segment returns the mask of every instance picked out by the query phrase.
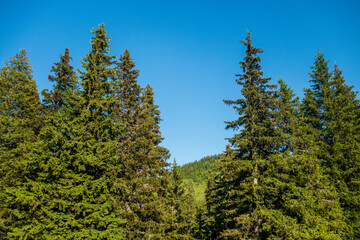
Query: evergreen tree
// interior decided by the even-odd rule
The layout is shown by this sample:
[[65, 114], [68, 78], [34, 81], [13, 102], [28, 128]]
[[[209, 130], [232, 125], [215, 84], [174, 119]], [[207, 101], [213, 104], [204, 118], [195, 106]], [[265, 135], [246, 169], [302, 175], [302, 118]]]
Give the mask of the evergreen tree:
[[115, 137], [118, 133], [119, 124], [114, 125], [114, 121], [111, 115], [115, 101], [111, 94], [111, 80], [116, 71], [112, 66], [114, 57], [108, 55], [110, 50], [109, 42], [110, 38], [106, 36], [106, 32], [103, 24], [92, 31], [95, 35], [91, 39], [91, 49], [83, 60], [82, 65], [85, 71], [80, 73], [81, 84], [83, 89], [80, 100], [80, 114], [74, 121], [79, 122], [73, 131], [75, 131], [70, 144], [74, 147], [71, 159], [71, 170], [73, 170], [70, 177], [73, 182], [72, 190], [74, 194], [73, 199], [75, 203], [72, 210], [76, 217], [76, 230], [73, 236], [91, 239], [118, 238], [123, 237], [121, 230], [122, 219], [120, 213], [120, 205], [113, 194], [118, 191], [116, 185], [119, 172], [122, 166], [118, 164], [116, 154], [116, 144]]
[[337, 194], [331, 183], [321, 167], [321, 161], [316, 156], [313, 139], [312, 136], [304, 134], [304, 129], [308, 125], [303, 125], [300, 121], [298, 113], [298, 98], [296, 98], [291, 89], [282, 80], [278, 82], [280, 85], [276, 116], [278, 125], [279, 137], [281, 144], [279, 153], [272, 155], [264, 165], [262, 180], [264, 184], [262, 190], [266, 207], [261, 214], [263, 222], [263, 229], [264, 238], [275, 239], [342, 239], [345, 231], [345, 225]]
[[124, 128], [118, 140], [118, 149], [120, 156], [120, 160], [126, 169], [125, 173], [132, 177], [138, 169], [137, 163], [133, 155], [137, 153], [137, 151], [133, 149], [133, 143], [137, 138], [138, 131], [140, 127], [140, 118], [141, 110], [140, 108], [141, 104], [140, 100], [141, 92], [141, 87], [137, 83], [137, 78], [139, 75], [139, 70], [133, 69], [135, 65], [131, 58], [128, 50], [125, 50], [124, 55], [119, 58], [119, 62], [117, 62], [117, 73], [114, 82], [113, 92], [116, 102], [114, 113], [117, 122], [121, 122], [124, 124]]
[[206, 210], [204, 206], [202, 206], [196, 208], [195, 222], [196, 226], [195, 228], [194, 237], [197, 239], [206, 239], [208, 230], [207, 229], [207, 225], [208, 225], [207, 221]]
[[[235, 108], [240, 115], [239, 120], [228, 123], [228, 127], [237, 128], [242, 127], [241, 132], [229, 141], [235, 149], [228, 147], [217, 170], [219, 174], [209, 183], [207, 194], [208, 215], [211, 223], [209, 234], [209, 239], [341, 239], [344, 235], [345, 225], [337, 194], [321, 167], [321, 161], [316, 157], [313, 136], [303, 132], [308, 125], [301, 123], [298, 113], [298, 100], [283, 80], [279, 81], [280, 88], [276, 95], [271, 90], [272, 86], [267, 86], [268, 79], [263, 79], [259, 64], [260, 58], [252, 55], [263, 51], [252, 47], [249, 34], [247, 38], [243, 43], [248, 46], [246, 57], [240, 63], [243, 67], [243, 73], [238, 81], [243, 86], [242, 93], [245, 98], [234, 101], [226, 101], [226, 103], [235, 104]], [[310, 148], [303, 149], [304, 145]]]
[[227, 216], [229, 216], [227, 209], [231, 209], [232, 211], [236, 211], [237, 204], [233, 202], [232, 197], [234, 181], [233, 171], [237, 168], [236, 162], [232, 161], [235, 155], [233, 149], [231, 149], [230, 145], [226, 145], [226, 151], [220, 157], [220, 161], [216, 169], [215, 169], [218, 173], [214, 175], [209, 179], [207, 183], [206, 196], [206, 206], [207, 210], [206, 215], [207, 221], [205, 239], [217, 239], [221, 238], [220, 233], [227, 229], [230, 221], [233, 220]]
[[[79, 91], [78, 86], [72, 81], [73, 72], [69, 71], [56, 80], [58, 83], [53, 91], [46, 100], [46, 104], [57, 111], [53, 112], [41, 134], [44, 140], [42, 146], [40, 181], [41, 185], [40, 191], [43, 207], [42, 220], [39, 225], [41, 229], [34, 238], [69, 239], [125, 239], [123, 227], [125, 221], [122, 215], [122, 204], [116, 197], [120, 190], [119, 183], [123, 182], [119, 176], [122, 166], [117, 162], [115, 137], [119, 134], [120, 124], [115, 124], [111, 115], [115, 101], [111, 95], [110, 81], [114, 74], [112, 56], [108, 56], [109, 50], [109, 39], [103, 25], [93, 30], [94, 36], [91, 40], [92, 48], [82, 62], [84, 70], [80, 74], [83, 90]], [[54, 66], [53, 72], [61, 72], [63, 68], [72, 69], [66, 60], [64, 65], [60, 64]], [[67, 81], [67, 86], [62, 88], [58, 85]], [[61, 96], [60, 101], [49, 98], [56, 96]], [[61, 108], [57, 103], [61, 101]]]
[[[128, 238], [134, 239], [138, 238], [151, 236], [154, 231], [155, 226], [150, 226], [143, 221], [149, 216], [143, 216], [144, 207], [142, 205], [144, 198], [148, 201], [147, 194], [151, 188], [146, 182], [146, 172], [143, 177], [144, 170], [142, 167], [142, 156], [138, 156], [143, 152], [139, 137], [141, 130], [141, 104], [140, 100], [141, 92], [141, 88], [137, 83], [137, 78], [139, 75], [139, 70], [133, 69], [135, 65], [131, 58], [128, 50], [125, 50], [124, 55], [120, 57], [117, 63], [117, 72], [113, 84], [113, 94], [116, 100], [114, 114], [116, 122], [121, 122], [124, 126], [117, 139], [117, 144], [118, 160], [124, 167], [121, 173], [123, 179], [123, 183], [120, 198], [124, 202], [126, 211], [127, 227], [126, 233]], [[145, 214], [147, 209], [146, 207]]]
[[119, 161], [124, 167], [122, 174], [124, 181], [122, 198], [126, 206], [126, 215], [128, 219], [127, 232], [129, 238], [161, 238], [165, 231], [163, 219], [163, 215], [166, 211], [166, 207], [165, 202], [168, 189], [167, 170], [164, 168], [169, 165], [165, 162], [169, 155], [168, 150], [159, 145], [163, 139], [159, 130], [160, 116], [160, 112], [154, 104], [152, 88], [148, 86], [143, 90], [137, 82], [138, 72], [128, 50], [125, 50], [124, 54], [120, 58], [117, 67], [118, 71], [114, 83], [114, 89], [113, 93], [117, 101], [114, 113], [117, 121], [123, 123], [124, 127], [118, 139], [117, 147], [119, 154]]
[[311, 87], [307, 89], [304, 89], [305, 95], [303, 101], [301, 114], [305, 124], [309, 126], [305, 129], [313, 138], [315, 143], [318, 147], [317, 154], [319, 158], [323, 159], [326, 154], [324, 151], [325, 147], [323, 130], [326, 119], [325, 118], [324, 107], [324, 102], [326, 102], [330, 95], [331, 90], [329, 80], [330, 82], [331, 73], [329, 72], [328, 61], [325, 61], [324, 54], [318, 51], [315, 61], [314, 66], [311, 67], [312, 71], [310, 73], [310, 83], [312, 83]]
[[345, 84], [345, 80], [342, 76], [342, 71], [335, 65], [332, 78], [330, 82], [331, 93], [326, 102], [324, 102], [325, 128], [323, 129], [324, 135], [324, 141], [326, 145], [324, 152], [326, 152], [325, 159], [325, 164], [326, 170], [330, 175], [332, 181], [339, 192], [341, 204], [345, 213], [350, 231], [347, 239], [355, 239], [360, 238], [360, 193], [359, 195], [360, 187], [359, 183], [360, 181], [360, 134], [359, 115], [360, 117], [359, 101], [356, 97], [356, 94], [351, 87]]
[[275, 135], [274, 128], [275, 127], [272, 115], [272, 110], [276, 101], [273, 90], [274, 86], [268, 84], [271, 78], [264, 78], [261, 70], [260, 59], [257, 54], [262, 53], [263, 49], [255, 48], [252, 44], [250, 32], [248, 35], [242, 43], [246, 46], [246, 55], [240, 63], [243, 74], [238, 76], [237, 83], [243, 86], [241, 92], [244, 98], [236, 100], [225, 100], [226, 104], [233, 105], [240, 117], [236, 120], [231, 122], [227, 122], [227, 128], [237, 129], [242, 128], [241, 132], [229, 139], [235, 153], [227, 154], [231, 156], [228, 160], [222, 162], [218, 169], [219, 173], [218, 180], [215, 184], [220, 186], [213, 187], [220, 193], [215, 195], [221, 195], [221, 193], [228, 192], [224, 197], [227, 200], [219, 199], [221, 201], [216, 203], [216, 207], [222, 216], [221, 220], [215, 219], [215, 229], [218, 229], [223, 237], [228, 238], [261, 238], [261, 225], [260, 212], [264, 205], [261, 198], [260, 191], [259, 178], [262, 174], [262, 167], [264, 163], [275, 150], [274, 139]]
[[321, 167], [321, 161], [315, 157], [307, 154], [292, 154], [286, 152], [277, 155], [273, 155], [264, 167], [263, 180], [264, 186], [262, 195], [265, 196], [264, 203], [265, 207], [260, 213], [262, 221], [262, 239], [343, 239], [346, 227], [336, 191], [332, 186], [330, 181], [324, 173]]
[[64, 55], [60, 55], [60, 61], [55, 63], [52, 67], [51, 71], [55, 75], [49, 75], [48, 78], [51, 82], [55, 82], [54, 89], [50, 91], [50, 92], [46, 89], [42, 91], [43, 98], [43, 102], [47, 109], [51, 112], [55, 112], [63, 106], [64, 102], [64, 95], [68, 89], [74, 89], [77, 85], [77, 78], [72, 66], [69, 64], [72, 59], [70, 56], [69, 48], [68, 50], [66, 47]]
[[[156, 189], [165, 188], [165, 192], [158, 190], [156, 194], [157, 198], [151, 199], [153, 206], [163, 206], [162, 212], [160, 213], [163, 217], [159, 225], [164, 225], [164, 233], [161, 238], [164, 239], [193, 239], [195, 219], [194, 208], [193, 189], [190, 187], [186, 188], [179, 168], [176, 164], [175, 159], [171, 170], [170, 177], [166, 167], [169, 165], [164, 161], [169, 158], [169, 153], [167, 149], [159, 145], [163, 139], [160, 132], [159, 125], [161, 120], [160, 117], [160, 112], [157, 105], [154, 105], [153, 95], [154, 94], [150, 85], [147, 85], [143, 92], [142, 99], [144, 110], [147, 117], [144, 126], [147, 131], [145, 138], [150, 139], [149, 145], [148, 162], [147, 164], [150, 171], [148, 179], [152, 182], [149, 183]], [[152, 208], [149, 212], [155, 212]]]
[[33, 186], [37, 177], [36, 172], [39, 167], [35, 157], [32, 155], [32, 149], [37, 147], [36, 144], [41, 126], [40, 103], [36, 85], [32, 75], [32, 70], [25, 50], [21, 50], [18, 54], [8, 60], [5, 67], [1, 69], [0, 76], [0, 181], [0, 238], [4, 239], [11, 238], [25, 238], [31, 236], [32, 232], [36, 230], [36, 224], [39, 219], [38, 210], [38, 203], [36, 199], [37, 192]]
[[318, 53], [310, 75], [312, 84], [311, 89], [305, 89], [306, 93], [303, 106], [303, 117], [308, 125], [307, 132], [313, 136], [314, 142], [317, 147], [317, 155], [321, 160], [326, 171], [330, 176], [332, 182], [338, 191], [342, 208], [347, 219], [348, 226], [346, 238], [352, 239], [359, 234], [358, 214], [356, 210], [359, 202], [358, 188], [358, 183], [359, 176], [353, 173], [358, 172], [359, 155], [357, 143], [358, 141], [359, 131], [358, 127], [359, 105], [355, 94], [350, 87], [345, 84], [340, 70], [336, 66], [333, 72], [333, 76], [329, 73], [328, 62], [324, 60], [323, 54]]
[[278, 96], [277, 110], [274, 115], [278, 124], [277, 133], [278, 136], [279, 152], [293, 152], [296, 146], [296, 142], [294, 142], [294, 135], [298, 127], [299, 107], [300, 103], [299, 102], [299, 98], [295, 96], [294, 92], [288, 86], [283, 79], [279, 79], [278, 83], [279, 87]]
[[166, 204], [170, 211], [166, 212], [166, 216], [164, 223], [167, 223], [165, 235], [165, 239], [169, 239], [188, 240], [193, 239], [195, 223], [195, 216], [193, 213], [194, 209], [193, 205], [193, 201], [190, 190], [185, 187], [183, 183], [183, 179], [180, 173], [179, 168], [174, 160], [171, 171], [169, 190], [169, 194], [167, 200], [167, 204]]

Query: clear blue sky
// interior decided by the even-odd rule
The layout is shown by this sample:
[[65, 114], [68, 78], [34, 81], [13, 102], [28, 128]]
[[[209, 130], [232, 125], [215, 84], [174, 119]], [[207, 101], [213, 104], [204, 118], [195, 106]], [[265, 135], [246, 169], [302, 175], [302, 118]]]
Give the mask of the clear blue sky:
[[51, 66], [68, 47], [74, 60], [71, 64], [80, 69], [80, 58], [85, 56], [90, 46], [91, 29], [104, 22], [111, 41], [111, 54], [120, 56], [127, 47], [130, 51], [140, 73], [139, 83], [143, 86], [149, 83], [153, 86], [155, 93], [155, 101], [160, 107], [164, 121], [161, 125], [162, 134], [165, 138], [163, 145], [169, 149], [179, 164], [197, 160], [204, 156], [222, 152], [227, 142], [224, 138], [233, 136], [233, 131], [224, 129], [224, 121], [234, 120], [236, 116], [231, 107], [224, 105], [222, 99], [235, 99], [240, 97], [240, 87], [235, 84], [235, 74], [241, 72], [238, 63], [244, 55], [244, 49], [238, 41], [246, 37], [246, 30], [252, 30], [254, 45], [265, 50], [261, 57], [265, 76], [272, 77], [274, 83], [280, 76], [302, 97], [302, 88], [309, 87], [308, 74], [317, 50], [322, 50], [332, 66], [336, 62], [343, 71], [348, 84], [355, 86], [355, 90], [360, 91], [360, 1], [290, 1], [162, 1], [35, 1], [14, 1], [0, 0], [0, 65], [23, 48], [27, 50], [39, 90], [52, 87], [47, 79]]

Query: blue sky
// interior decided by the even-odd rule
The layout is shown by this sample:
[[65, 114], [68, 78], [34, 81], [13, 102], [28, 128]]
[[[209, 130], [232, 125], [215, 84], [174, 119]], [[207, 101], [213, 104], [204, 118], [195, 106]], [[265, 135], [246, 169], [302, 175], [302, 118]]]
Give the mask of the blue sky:
[[156, 103], [159, 107], [163, 121], [161, 125], [162, 134], [165, 138], [163, 145], [169, 149], [179, 164], [197, 160], [204, 156], [223, 152], [227, 141], [224, 139], [230, 137], [235, 133], [225, 129], [224, 121], [232, 120], [237, 117], [232, 108], [223, 104], [222, 99], [236, 99], [240, 97], [240, 86], [235, 84], [235, 74], [240, 73], [239, 62], [244, 55], [244, 47], [237, 41], [245, 38], [247, 29], [252, 31], [254, 45], [266, 51], [261, 55], [264, 75], [272, 78], [274, 83], [281, 77], [293, 88], [298, 95], [302, 97], [302, 89], [309, 86], [309, 72], [317, 50], [323, 51], [331, 66], [336, 62], [342, 70], [348, 84], [354, 85], [356, 91], [360, 91], [360, 1], [239, 1], [89, 1], [10, 1], [0, 0], [0, 65], [23, 48], [27, 50], [39, 90], [52, 87], [47, 78], [53, 63], [58, 61], [65, 48], [69, 48], [75, 68], [80, 68], [80, 59], [85, 56], [90, 46], [91, 29], [104, 22], [111, 41], [111, 54], [120, 56], [127, 47], [140, 71], [139, 83], [143, 86], [149, 83], [154, 89]]

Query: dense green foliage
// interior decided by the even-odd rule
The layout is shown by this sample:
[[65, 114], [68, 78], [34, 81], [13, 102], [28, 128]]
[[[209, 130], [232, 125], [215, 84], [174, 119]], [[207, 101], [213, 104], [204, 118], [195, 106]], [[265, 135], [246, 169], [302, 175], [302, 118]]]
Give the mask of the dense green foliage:
[[169, 156], [168, 150], [159, 145], [163, 139], [159, 130], [160, 113], [153, 101], [153, 90], [149, 85], [144, 88], [137, 84], [136, 80], [138, 73], [128, 51], [117, 61], [110, 54], [110, 39], [107, 35], [103, 24], [92, 31], [94, 35], [91, 39], [91, 48], [82, 61], [83, 70], [76, 74], [71, 65], [70, 51], [66, 49], [65, 54], [60, 56], [60, 61], [54, 64], [48, 79], [54, 83], [52, 91], [44, 90], [42, 104], [39, 98], [28, 59], [24, 50], [9, 60], [1, 71], [0, 123], [1, 128], [0, 153], [1, 158], [0, 183], [0, 239], [180, 239], [192, 239], [193, 226], [192, 201], [183, 201], [189, 198], [175, 169], [169, 169], [166, 161]]
[[38, 230], [33, 228], [37, 223], [37, 219], [41, 218], [41, 214], [38, 210], [38, 190], [36, 185], [37, 177], [35, 173], [39, 168], [39, 162], [36, 155], [33, 154], [33, 149], [38, 147], [36, 143], [38, 139], [41, 126], [40, 102], [32, 72], [27, 55], [24, 49], [6, 62], [6, 66], [0, 70], [0, 129], [1, 134], [0, 139], [0, 213], [0, 238], [6, 234], [11, 238], [18, 238], [30, 235]]
[[304, 102], [302, 112], [304, 122], [308, 124], [307, 128], [317, 143], [318, 150], [316, 154], [322, 162], [322, 164], [332, 183], [336, 188], [340, 198], [340, 203], [347, 221], [347, 226], [346, 237], [349, 239], [355, 239], [360, 237], [359, 221], [359, 182], [360, 178], [359, 171], [359, 159], [360, 155], [359, 148], [359, 139], [360, 135], [359, 128], [359, 101], [356, 97], [356, 94], [350, 86], [346, 85], [340, 69], [335, 65], [333, 73], [329, 73], [328, 61], [324, 60], [324, 55], [318, 51], [314, 65], [310, 74], [312, 84], [310, 88], [305, 90]]
[[200, 206], [205, 206], [205, 194], [207, 182], [214, 173], [213, 171], [217, 165], [217, 161], [220, 159], [220, 155], [213, 155], [204, 157], [197, 161], [191, 162], [181, 166], [180, 171], [181, 174], [184, 178], [184, 182], [187, 186], [190, 192], [191, 190], [193, 195], [195, 205]]
[[242, 43], [246, 48], [244, 57], [240, 62], [241, 73], [235, 82], [242, 87], [237, 100], [224, 100], [227, 105], [231, 105], [238, 115], [237, 119], [226, 122], [226, 128], [235, 132], [223, 154], [206, 157], [181, 167], [167, 162], [170, 156], [169, 151], [161, 145], [160, 112], [154, 101], [154, 92], [151, 86], [142, 87], [138, 82], [139, 73], [128, 49], [118, 58], [110, 52], [110, 40], [103, 24], [92, 30], [91, 48], [82, 60], [82, 70], [75, 71], [71, 64], [72, 58], [68, 49], [52, 67], [48, 79], [54, 84], [51, 90], [43, 90], [41, 102], [25, 49], [10, 58], [0, 70], [0, 239], [301, 239], [360, 239], [360, 103], [353, 88], [347, 85], [341, 71], [336, 64], [332, 72], [323, 53], [318, 52], [310, 73], [310, 87], [304, 90], [304, 98], [300, 99], [281, 78], [276, 85], [271, 84], [271, 79], [263, 76], [260, 54], [264, 51], [253, 46], [250, 32]]
[[341, 193], [336, 188], [324, 165], [330, 163], [323, 158], [326, 152], [325, 131], [326, 120], [324, 104], [329, 101], [332, 89], [328, 83], [330, 76], [327, 72], [327, 63], [319, 53], [311, 73], [313, 87], [307, 90], [302, 106], [291, 90], [283, 80], [279, 80], [279, 87], [277, 91], [273, 90], [274, 86], [268, 84], [270, 78], [263, 78], [258, 54], [263, 50], [252, 46], [250, 33], [243, 42], [246, 48], [246, 54], [240, 65], [243, 73], [236, 82], [242, 86], [241, 92], [242, 98], [233, 101], [228, 99], [225, 103], [233, 105], [240, 118], [228, 123], [228, 127], [239, 131], [234, 137], [229, 139], [230, 144], [223, 155], [219, 165], [216, 170], [218, 174], [209, 181], [206, 195], [208, 224], [204, 226], [204, 238], [217, 239], [342, 239], [348, 237], [351, 226], [346, 225], [344, 213], [346, 209], [341, 207]]
[[208, 196], [209, 215], [213, 217], [213, 229], [217, 229], [213, 237], [217, 237], [219, 233], [223, 236], [237, 238], [259, 238], [261, 234], [261, 221], [260, 216], [263, 206], [261, 189], [261, 185], [258, 178], [262, 177], [262, 169], [265, 162], [276, 151], [273, 138], [275, 137], [275, 126], [271, 116], [276, 100], [273, 89], [276, 86], [268, 85], [270, 78], [264, 78], [261, 69], [260, 58], [256, 55], [264, 50], [252, 46], [250, 33], [242, 43], [246, 46], [246, 55], [240, 63], [241, 68], [244, 74], [238, 76], [237, 83], [243, 86], [241, 93], [244, 97], [236, 100], [225, 100], [226, 104], [233, 105], [236, 110], [239, 114], [239, 118], [233, 121], [227, 122], [227, 128], [237, 129], [242, 128], [241, 132], [234, 135], [229, 141], [234, 150], [228, 148], [225, 160], [221, 162], [218, 169], [219, 173], [215, 178], [214, 184], [213, 188], [215, 192]]
[[185, 164], [185, 165], [181, 166], [181, 173], [186, 180], [191, 180], [193, 183], [198, 184], [206, 182], [210, 177], [211, 173], [211, 170], [215, 169], [217, 162], [220, 158], [220, 155], [213, 155], [211, 156], [207, 156], [200, 159], [200, 160]]
[[360, 124], [360, 105], [355, 93], [350, 86], [346, 85], [340, 69], [335, 65], [332, 78], [330, 82], [331, 94], [325, 103], [324, 111], [326, 118], [324, 132], [325, 151], [324, 164], [326, 169], [339, 193], [341, 206], [343, 207], [345, 216], [349, 227], [349, 231], [348, 238], [353, 239], [360, 239], [360, 216], [359, 212], [360, 206]]

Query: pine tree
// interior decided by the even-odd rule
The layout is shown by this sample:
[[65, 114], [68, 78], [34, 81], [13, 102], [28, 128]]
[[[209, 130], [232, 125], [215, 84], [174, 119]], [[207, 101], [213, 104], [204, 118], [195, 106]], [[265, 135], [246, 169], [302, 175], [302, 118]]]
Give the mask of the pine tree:
[[134, 68], [135, 64], [131, 58], [128, 50], [125, 50], [124, 54], [119, 58], [119, 62], [117, 62], [117, 73], [114, 82], [114, 88], [113, 93], [116, 100], [115, 110], [114, 113], [116, 117], [116, 121], [124, 123], [124, 128], [118, 140], [118, 150], [120, 154], [120, 160], [126, 169], [126, 174], [132, 176], [136, 173], [137, 169], [141, 163], [136, 160], [134, 154], [137, 154], [135, 143], [139, 130], [143, 116], [141, 116], [141, 104], [140, 100], [141, 94], [141, 88], [137, 82], [137, 78], [139, 75], [139, 71]]
[[41, 126], [40, 103], [36, 85], [32, 75], [32, 70], [25, 50], [21, 50], [18, 54], [8, 60], [5, 67], [1, 69], [0, 76], [0, 186], [0, 235], [2, 239], [13, 238], [25, 238], [31, 236], [32, 232], [36, 230], [36, 225], [39, 218], [38, 211], [39, 207], [36, 198], [37, 193], [33, 185], [37, 178], [36, 171], [39, 167], [35, 157], [32, 155], [32, 149], [37, 147], [36, 144]]
[[331, 93], [329, 97], [324, 103], [325, 126], [324, 131], [324, 141], [326, 145], [325, 167], [330, 176], [332, 181], [339, 192], [341, 205], [345, 213], [350, 231], [347, 239], [355, 239], [360, 238], [360, 220], [359, 216], [360, 202], [360, 184], [359, 186], [360, 178], [360, 134], [359, 115], [360, 117], [359, 101], [356, 97], [356, 93], [352, 90], [353, 88], [345, 84], [345, 80], [342, 75], [342, 71], [335, 65], [330, 83]]
[[113, 93], [117, 100], [115, 112], [116, 120], [124, 124], [124, 127], [118, 139], [117, 147], [119, 154], [119, 161], [124, 165], [123, 176], [124, 181], [122, 198], [125, 202], [127, 219], [128, 217], [127, 232], [129, 238], [158, 238], [163, 236], [165, 230], [162, 216], [166, 211], [165, 199], [168, 186], [167, 179], [168, 172], [165, 168], [169, 165], [165, 162], [169, 155], [168, 150], [159, 145], [163, 139], [159, 130], [160, 116], [160, 112], [154, 104], [152, 87], [148, 86], [143, 90], [137, 82], [139, 71], [135, 69], [135, 64], [131, 58], [128, 50], [125, 50], [124, 54], [120, 57], [120, 61], [117, 65], [118, 72], [114, 82], [114, 89]]
[[[359, 234], [358, 228], [357, 211], [359, 199], [357, 192], [359, 188], [357, 182], [358, 176], [353, 174], [358, 171], [358, 147], [356, 144], [359, 132], [358, 129], [359, 104], [355, 94], [350, 87], [346, 85], [339, 69], [335, 66], [332, 78], [328, 67], [328, 62], [324, 60], [323, 54], [318, 53], [311, 75], [313, 84], [310, 89], [306, 90], [303, 107], [303, 113], [305, 121], [309, 126], [307, 130], [314, 137], [317, 148], [317, 156], [322, 160], [322, 164], [326, 171], [330, 176], [332, 182], [339, 194], [342, 208], [347, 219], [348, 226], [346, 238], [352, 239]], [[348, 189], [349, 185], [351, 185], [352, 190]]]
[[226, 145], [226, 150], [220, 157], [220, 162], [215, 170], [218, 174], [214, 174], [207, 182], [206, 195], [206, 206], [207, 210], [206, 215], [207, 221], [205, 239], [216, 239], [221, 238], [220, 235], [221, 232], [228, 228], [229, 222], [234, 220], [228, 217], [229, 215], [227, 211], [229, 209], [233, 209], [233, 211], [236, 211], [236, 204], [232, 198], [233, 189], [234, 182], [233, 169], [236, 169], [236, 162], [232, 161], [235, 157], [233, 149], [231, 149], [230, 145]]
[[234, 101], [226, 101], [226, 103], [235, 104], [235, 108], [240, 116], [238, 120], [228, 123], [228, 127], [238, 129], [242, 127], [239, 133], [229, 140], [233, 147], [228, 146], [217, 169], [219, 173], [209, 184], [207, 192], [207, 201], [208, 215], [211, 223], [209, 233], [209, 239], [341, 239], [344, 235], [345, 225], [337, 194], [331, 183], [321, 167], [322, 160], [317, 157], [313, 136], [304, 130], [309, 124], [303, 124], [298, 113], [298, 100], [284, 81], [279, 80], [280, 87], [276, 94], [267, 84], [269, 80], [261, 77], [260, 58], [252, 56], [263, 51], [251, 46], [250, 33], [244, 43], [247, 47], [246, 57], [240, 63], [244, 73], [237, 82], [243, 86], [242, 91], [244, 98]]
[[289, 151], [292, 152], [296, 146], [296, 142], [294, 142], [294, 133], [296, 132], [296, 128], [298, 128], [299, 106], [300, 106], [299, 99], [289, 87], [283, 79], [279, 79], [278, 83], [279, 87], [278, 96], [277, 110], [274, 115], [278, 124], [277, 132], [278, 136], [279, 152], [285, 152]]
[[80, 73], [81, 85], [83, 90], [80, 95], [80, 111], [79, 116], [72, 120], [78, 123], [72, 130], [73, 134], [71, 140], [68, 144], [72, 147], [70, 171], [69, 177], [72, 182], [72, 193], [75, 204], [71, 210], [75, 216], [76, 222], [74, 237], [80, 237], [90, 239], [113, 238], [121, 238], [124, 236], [121, 229], [121, 225], [123, 221], [121, 217], [121, 206], [114, 195], [118, 190], [117, 185], [120, 169], [123, 167], [117, 162], [116, 151], [116, 142], [115, 138], [118, 134], [118, 128], [120, 128], [120, 124], [115, 124], [111, 114], [116, 100], [111, 96], [111, 80], [115, 74], [116, 70], [112, 67], [114, 56], [109, 56], [110, 46], [109, 44], [110, 38], [106, 36], [106, 32], [103, 24], [92, 31], [95, 35], [91, 39], [91, 49], [82, 62], [84, 71]]
[[331, 73], [329, 72], [328, 61], [325, 61], [324, 54], [318, 51], [315, 61], [314, 66], [311, 67], [312, 71], [310, 73], [310, 83], [312, 83], [311, 87], [307, 89], [304, 89], [305, 95], [303, 100], [302, 109], [301, 115], [304, 120], [304, 123], [308, 125], [306, 129], [309, 135], [312, 135], [314, 139], [314, 143], [318, 146], [318, 157], [323, 159], [326, 154], [324, 151], [325, 148], [324, 143], [324, 139], [323, 130], [325, 122], [324, 106], [324, 102], [326, 102], [330, 95], [331, 90], [330, 87], [330, 81]]
[[220, 200], [216, 207], [223, 217], [222, 223], [215, 219], [215, 225], [221, 225], [213, 227], [221, 230], [221, 235], [225, 238], [253, 238], [260, 239], [262, 223], [259, 217], [260, 211], [264, 206], [260, 194], [261, 182], [259, 185], [259, 179], [262, 174], [262, 166], [264, 163], [275, 150], [274, 139], [274, 122], [272, 119], [272, 112], [276, 99], [273, 85], [269, 85], [270, 78], [264, 78], [261, 70], [260, 59], [257, 54], [262, 53], [263, 49], [255, 48], [252, 44], [251, 35], [250, 32], [242, 43], [246, 46], [246, 55], [240, 63], [243, 74], [238, 76], [237, 83], [243, 86], [241, 92], [244, 97], [234, 101], [230, 100], [225, 101], [226, 104], [233, 105], [240, 117], [236, 120], [231, 122], [227, 122], [227, 129], [231, 128], [236, 130], [242, 128], [240, 133], [229, 139], [229, 141], [234, 149], [234, 153], [228, 154], [233, 157], [222, 163], [218, 169], [220, 171], [219, 180], [214, 184], [222, 186], [215, 186], [216, 191], [227, 192], [225, 196], [225, 200]]
[[166, 204], [169, 210], [166, 214], [167, 218], [166, 216], [164, 223], [168, 226], [166, 226], [166, 231], [164, 237], [165, 239], [169, 239], [188, 240], [193, 239], [195, 222], [195, 216], [193, 213], [194, 209], [192, 196], [190, 191], [186, 188], [183, 182], [183, 179], [180, 173], [179, 168], [176, 163], [175, 158], [172, 166], [170, 178], [169, 193]]
[[290, 88], [282, 80], [278, 82], [280, 86], [278, 97], [277, 110], [275, 115], [278, 125], [279, 139], [281, 143], [280, 150], [277, 154], [272, 155], [264, 165], [262, 180], [264, 184], [262, 190], [266, 207], [261, 213], [261, 217], [263, 220], [263, 233], [264, 238], [275, 239], [342, 239], [345, 231], [345, 223], [339, 203], [337, 194], [330, 181], [321, 167], [321, 160], [316, 157], [315, 147], [313, 148], [312, 136], [306, 135], [304, 129], [308, 125], [303, 125], [300, 121], [298, 111], [299, 107], [298, 100], [295, 96]]
[[51, 82], [55, 82], [54, 88], [50, 92], [46, 89], [41, 92], [44, 97], [42, 101], [48, 110], [48, 115], [50, 112], [55, 112], [63, 106], [64, 102], [64, 95], [68, 89], [74, 89], [77, 85], [77, 78], [76, 74], [73, 69], [73, 67], [69, 64], [72, 59], [70, 56], [69, 48], [68, 50], [66, 47], [64, 55], [60, 55], [60, 61], [55, 63], [52, 67], [51, 71], [55, 75], [49, 75], [48, 78]]
[[113, 94], [116, 101], [114, 111], [115, 121], [123, 123], [124, 127], [116, 139], [117, 143], [118, 162], [125, 167], [122, 169], [121, 176], [123, 178], [121, 194], [119, 197], [125, 203], [125, 216], [127, 220], [127, 229], [126, 231], [127, 237], [133, 239], [151, 236], [154, 231], [154, 226], [144, 223], [144, 218], [149, 216], [144, 216], [144, 209], [142, 205], [144, 198], [148, 199], [147, 193], [152, 189], [146, 182], [146, 177], [141, 175], [144, 173], [142, 166], [142, 157], [139, 156], [143, 151], [139, 138], [141, 130], [141, 104], [140, 100], [141, 92], [141, 88], [137, 83], [137, 78], [139, 75], [139, 71], [134, 69], [135, 65], [131, 58], [128, 50], [125, 50], [124, 55], [119, 58], [119, 62], [116, 62], [117, 66], [117, 72], [113, 82]]
[[[120, 124], [115, 124], [111, 114], [115, 101], [111, 95], [110, 82], [115, 72], [112, 66], [114, 57], [108, 56], [109, 50], [109, 39], [103, 25], [93, 30], [94, 36], [91, 40], [92, 48], [82, 62], [84, 70], [80, 75], [83, 90], [80, 91], [73, 78], [73, 71], [68, 71], [57, 78], [64, 69], [72, 69], [68, 61], [70, 57], [66, 54], [60, 60], [65, 64], [56, 64], [53, 69], [57, 83], [54, 90], [45, 98], [47, 106], [51, 106], [46, 127], [42, 130], [41, 135], [44, 140], [42, 144], [41, 165], [38, 182], [42, 185], [39, 190], [42, 202], [42, 220], [39, 224], [39, 232], [32, 238], [71, 239], [125, 239], [123, 227], [125, 223], [122, 213], [122, 204], [116, 197], [120, 190], [119, 183], [123, 182], [119, 176], [122, 166], [117, 162], [115, 137], [119, 134]], [[67, 81], [67, 86], [58, 86]], [[61, 96], [60, 100], [54, 96]], [[61, 102], [61, 106], [57, 103]]]

